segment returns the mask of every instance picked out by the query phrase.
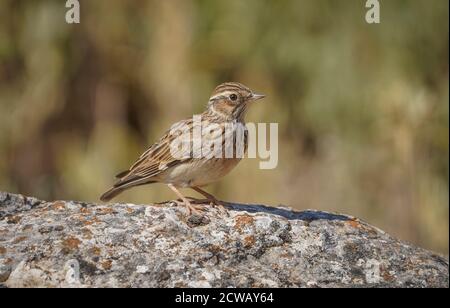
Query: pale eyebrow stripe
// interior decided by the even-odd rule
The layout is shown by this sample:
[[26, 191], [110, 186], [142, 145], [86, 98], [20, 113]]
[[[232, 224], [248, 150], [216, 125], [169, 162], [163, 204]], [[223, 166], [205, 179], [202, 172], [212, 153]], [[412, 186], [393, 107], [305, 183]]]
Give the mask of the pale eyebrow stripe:
[[223, 91], [225, 92], [221, 92], [215, 95], [210, 98], [210, 101], [215, 99], [219, 97], [224, 97], [224, 98], [231, 94], [233, 94], [236, 92], [234, 91]]

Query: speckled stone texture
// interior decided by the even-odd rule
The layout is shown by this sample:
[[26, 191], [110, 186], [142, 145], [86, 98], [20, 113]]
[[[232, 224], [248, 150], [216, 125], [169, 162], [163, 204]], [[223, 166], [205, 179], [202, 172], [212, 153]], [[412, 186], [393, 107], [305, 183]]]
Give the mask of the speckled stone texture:
[[413, 246], [393, 238], [382, 231], [352, 217], [315, 211], [295, 212], [288, 208], [251, 205], [229, 204], [225, 213], [205, 205], [208, 210], [206, 217], [187, 216], [184, 208], [177, 207], [172, 203], [153, 205], [118, 204], [104, 205], [70, 201], [48, 202], [13, 194], [0, 192], [0, 287], [7, 287], [449, 287], [448, 260], [433, 253]]

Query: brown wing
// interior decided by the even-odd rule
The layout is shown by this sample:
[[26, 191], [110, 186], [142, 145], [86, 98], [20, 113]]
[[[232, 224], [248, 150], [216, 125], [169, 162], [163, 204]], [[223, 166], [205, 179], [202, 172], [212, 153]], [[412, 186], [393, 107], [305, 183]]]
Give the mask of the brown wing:
[[137, 185], [147, 182], [145, 180], [152, 181], [152, 178], [156, 176], [168, 168], [172, 166], [187, 160], [190, 159], [190, 153], [183, 153], [181, 149], [174, 153], [174, 149], [171, 149], [171, 144], [178, 135], [173, 134], [173, 131], [182, 127], [188, 128], [191, 136], [192, 129], [192, 119], [187, 119], [174, 124], [171, 129], [167, 131], [159, 141], [154, 144], [140, 156], [138, 160], [131, 166], [129, 170], [121, 172], [116, 176], [120, 178], [114, 185], [114, 187], [119, 187], [124, 185], [129, 186]]

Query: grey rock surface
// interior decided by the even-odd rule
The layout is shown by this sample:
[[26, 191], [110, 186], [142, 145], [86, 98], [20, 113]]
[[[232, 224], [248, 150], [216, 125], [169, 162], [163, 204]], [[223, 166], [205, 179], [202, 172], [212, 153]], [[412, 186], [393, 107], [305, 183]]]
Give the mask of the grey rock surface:
[[360, 220], [348, 216], [315, 211], [296, 212], [286, 207], [270, 207], [259, 205], [228, 204], [226, 213], [206, 205], [208, 211], [205, 217], [187, 216], [185, 210], [171, 203], [151, 205], [117, 204], [104, 205], [70, 201], [48, 202], [13, 194], [0, 192], [0, 286], [5, 287], [449, 287], [448, 260], [431, 252], [413, 246], [398, 240]]

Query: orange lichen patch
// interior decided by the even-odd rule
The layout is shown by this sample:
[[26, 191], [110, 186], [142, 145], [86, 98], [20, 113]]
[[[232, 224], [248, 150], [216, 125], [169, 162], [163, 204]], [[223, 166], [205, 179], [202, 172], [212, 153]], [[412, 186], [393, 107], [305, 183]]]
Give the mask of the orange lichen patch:
[[102, 261], [101, 265], [104, 270], [110, 270], [112, 266], [112, 261], [108, 260], [107, 260], [103, 262]]
[[101, 249], [98, 247], [95, 246], [89, 249], [89, 253], [94, 255], [99, 256], [101, 253]]
[[6, 218], [7, 223], [10, 224], [16, 224], [20, 222], [22, 218], [23, 217], [19, 216], [8, 215]]
[[376, 235], [378, 232], [372, 227], [368, 225], [361, 223], [358, 219], [354, 218], [354, 219], [344, 222], [349, 225], [353, 228], [360, 229], [372, 235]]
[[386, 266], [381, 266], [380, 269], [381, 275], [385, 281], [393, 281], [394, 279], [393, 275], [391, 275], [385, 267]]
[[251, 235], [244, 238], [244, 246], [248, 247], [253, 246], [256, 240], [254, 236]]
[[63, 210], [65, 209], [65, 205], [64, 202], [60, 201], [55, 201], [57, 202], [53, 202], [51, 206], [54, 210]]
[[239, 230], [242, 230], [245, 226], [250, 225], [254, 223], [254, 219], [252, 216], [246, 215], [240, 215], [235, 218], [236, 222], [235, 224], [235, 228]]
[[99, 218], [95, 217], [93, 219], [89, 220], [84, 220], [84, 224], [88, 226], [88, 225], [92, 225], [96, 223], [100, 223], [101, 221], [97, 219]]
[[111, 214], [115, 211], [110, 207], [106, 207], [104, 208], [100, 208], [96, 210], [96, 214], [100, 215], [104, 215]]
[[86, 221], [86, 217], [85, 217], [81, 215], [76, 215], [72, 216], [75, 217], [73, 218], [83, 222]]
[[83, 206], [80, 210], [80, 213], [87, 214], [91, 214], [92, 213], [91, 210], [88, 209], [84, 207]]
[[126, 211], [129, 213], [133, 213], [135, 211], [133, 209], [128, 207], [127, 209], [126, 207]]
[[5, 247], [0, 246], [0, 255], [2, 255], [6, 254], [7, 250]]
[[62, 244], [63, 244], [64, 248], [71, 250], [76, 250], [78, 249], [81, 242], [78, 238], [74, 237], [70, 237], [66, 239], [65, 239]]
[[22, 237], [17, 237], [17, 238], [13, 240], [13, 244], [16, 244], [21, 242], [27, 239], [27, 237], [25, 236], [20, 236]]
[[351, 226], [351, 227], [356, 228], [361, 228], [361, 225], [359, 221], [356, 220], [358, 219], [351, 219], [353, 220], [349, 220], [345, 222]]

